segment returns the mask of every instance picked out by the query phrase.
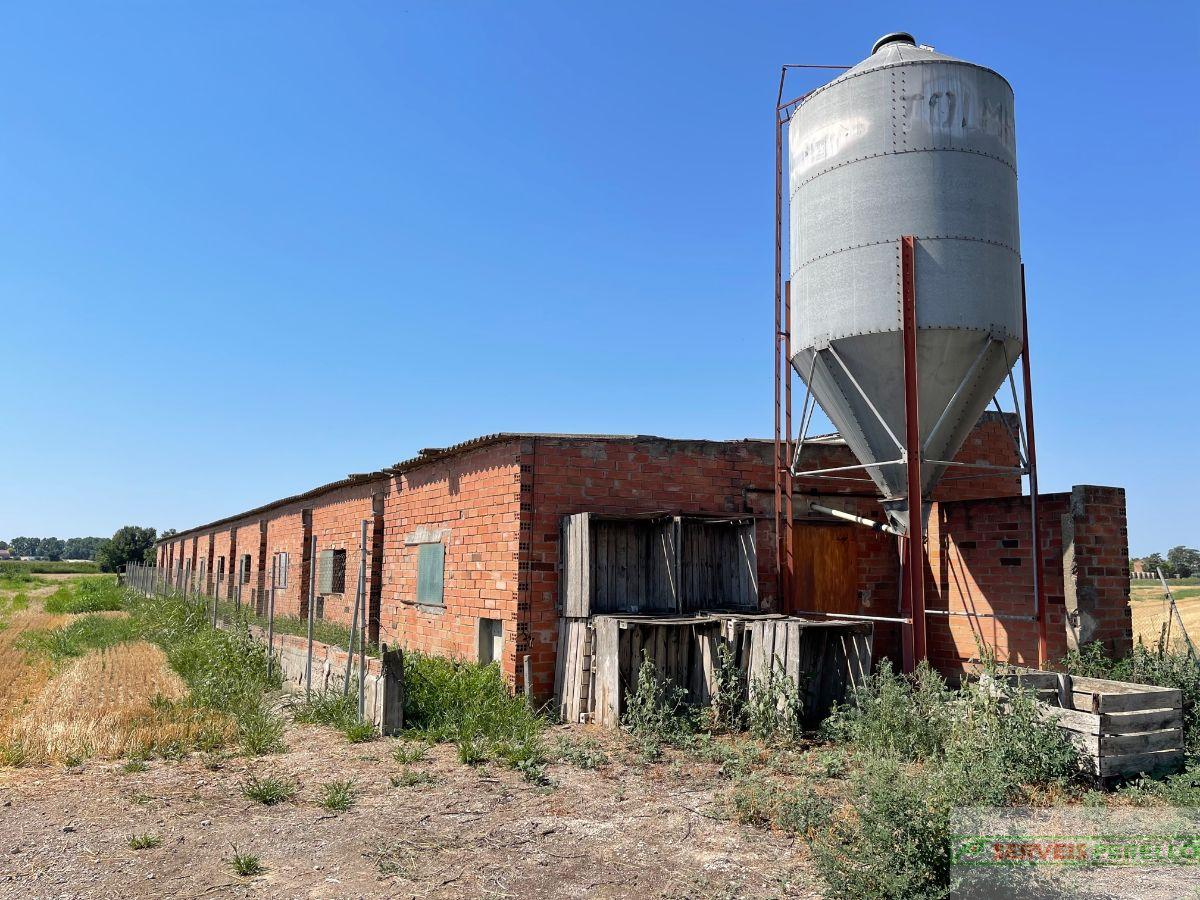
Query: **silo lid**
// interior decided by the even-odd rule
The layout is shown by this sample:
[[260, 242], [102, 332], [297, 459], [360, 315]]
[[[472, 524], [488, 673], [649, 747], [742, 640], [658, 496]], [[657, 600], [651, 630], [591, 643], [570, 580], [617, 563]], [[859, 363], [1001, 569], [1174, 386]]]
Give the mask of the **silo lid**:
[[872, 55], [879, 51], [884, 45], [895, 43], [901, 43], [915, 45], [916, 41], [912, 35], [906, 32], [893, 32], [881, 36], [873, 45], [871, 51]]

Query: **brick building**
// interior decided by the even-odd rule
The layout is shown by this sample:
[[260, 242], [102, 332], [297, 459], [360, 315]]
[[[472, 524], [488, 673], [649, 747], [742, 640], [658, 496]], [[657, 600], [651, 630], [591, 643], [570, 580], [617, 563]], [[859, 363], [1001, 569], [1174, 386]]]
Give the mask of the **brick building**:
[[[761, 610], [895, 616], [899, 597], [899, 565], [894, 537], [808, 511], [809, 500], [875, 519], [882, 518], [877, 496], [870, 482], [812, 480], [795, 485], [792, 595], [780, 596], [773, 507], [773, 444], [762, 440], [719, 441], [670, 439], [646, 436], [497, 434], [422, 453], [377, 472], [358, 475], [169, 537], [158, 544], [158, 564], [210, 594], [241, 599], [261, 611], [275, 573], [277, 613], [307, 617], [311, 583], [316, 618], [350, 622], [365, 532], [367, 627], [371, 640], [467, 659], [496, 660], [514, 685], [521, 686], [523, 657], [531, 657], [534, 694], [543, 698], [552, 695], [562, 602], [563, 518], [583, 511], [604, 516], [693, 516], [750, 522], [756, 550], [756, 592]], [[1028, 498], [1021, 498], [1019, 477], [994, 474], [979, 478], [946, 478], [936, 489], [930, 515], [927, 605], [930, 656], [943, 671], [959, 671], [977, 657], [977, 639], [1020, 663], [1036, 662], [1036, 626], [1032, 620], [997, 620], [994, 613], [1029, 617], [1033, 610]], [[1084, 486], [1041, 497], [1051, 659], [1080, 641], [1101, 640], [1117, 651], [1130, 645], [1124, 497], [1121, 489]], [[1016, 465], [1011, 418], [988, 413], [963, 445], [958, 461]], [[834, 467], [855, 462], [844, 442], [832, 435], [806, 443], [801, 468]], [[876, 655], [898, 657], [897, 632], [885, 622], [876, 627]]]

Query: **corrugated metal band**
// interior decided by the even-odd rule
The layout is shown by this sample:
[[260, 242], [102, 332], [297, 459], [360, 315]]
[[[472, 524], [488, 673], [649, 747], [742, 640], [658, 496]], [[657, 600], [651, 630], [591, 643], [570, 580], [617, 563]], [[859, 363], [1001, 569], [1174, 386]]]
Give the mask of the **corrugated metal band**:
[[853, 78], [897, 68], [902, 68], [921, 65], [957, 65], [978, 70], [992, 74], [998, 78], [1012, 91], [1012, 86], [1005, 77], [991, 68], [963, 60], [939, 58], [940, 59], [920, 59], [904, 60], [894, 63], [890, 63], [855, 72], [847, 73], [816, 89], [801, 98], [797, 106], [797, 110], [816, 96], [834, 86], [847, 82]]
[[1017, 175], [1017, 169], [1013, 163], [997, 155], [967, 148], [943, 147], [918, 147], [914, 148], [896, 149], [862, 156], [849, 159], [824, 169], [808, 177], [793, 187], [791, 197], [795, 196], [796, 192], [821, 176], [855, 163], [876, 158], [896, 155], [896, 156], [913, 153], [948, 152], [969, 154], [991, 159], [1004, 165]]
[[[840, 248], [808, 259], [792, 270], [793, 275], [812, 263], [831, 257], [844, 252], [875, 246], [895, 244], [895, 238], [867, 242]], [[947, 240], [977, 242], [992, 245], [1005, 249], [1019, 257], [1019, 250], [1005, 243], [982, 238], [965, 235], [934, 235], [916, 236], [918, 240], [926, 241], [933, 240]]]

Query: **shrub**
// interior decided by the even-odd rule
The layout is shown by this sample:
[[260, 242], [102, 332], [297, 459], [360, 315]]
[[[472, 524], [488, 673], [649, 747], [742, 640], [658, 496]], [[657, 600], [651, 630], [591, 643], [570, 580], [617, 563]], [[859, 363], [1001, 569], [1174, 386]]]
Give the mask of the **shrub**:
[[639, 669], [634, 691], [626, 696], [626, 707], [621, 723], [643, 742], [644, 749], [655, 754], [662, 744], [682, 744], [694, 734], [696, 729], [696, 712], [686, 703], [687, 691], [660, 674], [655, 664], [643, 650], [643, 661]]
[[868, 754], [926, 763], [938, 769], [939, 776], [962, 804], [1003, 804], [1017, 799], [1024, 785], [1043, 785], [1066, 782], [1080, 775], [1080, 754], [1060, 729], [1039, 719], [1036, 703], [1030, 694], [1018, 691], [1006, 699], [996, 698], [967, 682], [959, 691], [951, 691], [937, 674], [923, 664], [910, 676], [898, 676], [885, 667], [857, 691], [850, 705], [837, 708], [824, 725], [827, 735], [850, 742]]
[[242, 793], [248, 798], [264, 805], [274, 805], [292, 799], [296, 794], [298, 787], [294, 780], [270, 776], [262, 778], [251, 775], [242, 786]]
[[907, 677], [896, 674], [885, 660], [877, 673], [870, 676], [855, 692], [849, 705], [835, 707], [823, 727], [827, 736], [834, 740], [847, 741], [869, 751], [898, 754], [902, 759], [923, 759], [935, 756], [943, 750], [951, 719], [950, 704], [954, 696], [939, 675], [923, 661], [912, 675]]
[[714, 727], [730, 730], [740, 730], [744, 724], [746, 709], [747, 687], [745, 676], [736, 661], [735, 655], [728, 643], [720, 640], [717, 650], [717, 664], [713, 670], [713, 681], [710, 712]]
[[800, 686], [789, 676], [773, 669], [766, 677], [756, 678], [751, 689], [746, 716], [751, 734], [763, 741], [780, 740], [793, 740], [802, 734], [803, 704]]
[[472, 764], [492, 758], [524, 771], [542, 764], [545, 753], [542, 742], [545, 720], [530, 708], [524, 697], [512, 695], [496, 664], [482, 665], [412, 652], [405, 657], [405, 720], [409, 733], [428, 742], [450, 742], [456, 745], [460, 760]]
[[828, 889], [826, 896], [859, 900], [915, 900], [945, 897], [950, 884], [950, 809], [936, 775], [909, 773], [896, 760], [884, 758], [872, 762], [853, 778], [855, 799], [829, 818], [828, 826], [817, 831], [812, 842], [812, 862]]

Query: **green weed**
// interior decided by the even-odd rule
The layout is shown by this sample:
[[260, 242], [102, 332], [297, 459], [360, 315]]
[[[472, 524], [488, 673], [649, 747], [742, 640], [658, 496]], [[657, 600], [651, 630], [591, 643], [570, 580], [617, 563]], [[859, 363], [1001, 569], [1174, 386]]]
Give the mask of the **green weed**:
[[242, 793], [248, 798], [264, 805], [273, 805], [293, 799], [299, 787], [293, 779], [270, 776], [261, 778], [252, 775], [242, 786]]
[[513, 696], [496, 665], [482, 665], [409, 652], [405, 660], [405, 722], [411, 735], [433, 743], [454, 742], [461, 761], [472, 765], [492, 758], [512, 767], [526, 771], [541, 765], [546, 755], [541, 740], [546, 721], [528, 706], [523, 696]]
[[239, 852], [235, 844], [229, 862], [234, 872], [241, 877], [251, 877], [263, 873], [265, 869], [258, 856]]
[[409, 765], [425, 759], [430, 748], [427, 743], [419, 742], [396, 741], [392, 748], [391, 753], [394, 760], [404, 765]]
[[151, 849], [162, 845], [162, 840], [158, 835], [147, 832], [142, 834], [137, 834], [131, 835], [128, 839], [128, 846], [133, 850]]
[[555, 759], [569, 764], [584, 770], [592, 770], [608, 764], [610, 760], [608, 755], [600, 744], [593, 738], [587, 738], [579, 742], [575, 742], [561, 736], [558, 741], [553, 755]]
[[76, 581], [61, 587], [43, 601], [43, 606], [46, 612], [56, 614], [75, 614], [119, 610], [123, 608], [123, 591], [117, 584], [114, 576]]
[[663, 744], [685, 745], [697, 729], [696, 711], [687, 704], [687, 691], [660, 674], [655, 664], [643, 650], [643, 661], [639, 668], [634, 690], [626, 697], [626, 709], [621, 723], [641, 741], [643, 755], [653, 758], [658, 755]]
[[355, 799], [355, 789], [352, 780], [334, 780], [322, 786], [321, 805], [330, 811], [346, 811], [353, 806]]
[[359, 717], [357, 709], [357, 697], [335, 690], [316, 692], [306, 698], [298, 700], [292, 709], [294, 721], [304, 724], [318, 724], [332, 727], [342, 732], [351, 743], [358, 743], [373, 740], [378, 736], [373, 724]]
[[428, 773], [414, 770], [404, 769], [399, 776], [390, 776], [390, 782], [393, 787], [409, 787], [432, 784], [435, 780], [433, 776]]

